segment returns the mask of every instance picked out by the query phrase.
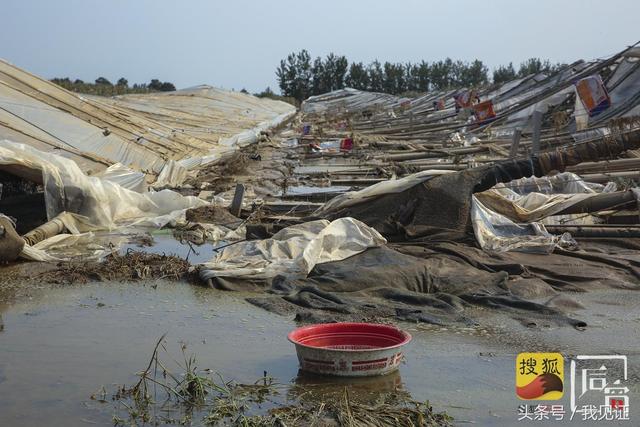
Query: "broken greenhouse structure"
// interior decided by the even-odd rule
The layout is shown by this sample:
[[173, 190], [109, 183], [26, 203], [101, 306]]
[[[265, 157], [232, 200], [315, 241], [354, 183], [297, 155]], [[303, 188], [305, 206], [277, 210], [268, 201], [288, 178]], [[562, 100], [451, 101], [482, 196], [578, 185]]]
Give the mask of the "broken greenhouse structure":
[[[267, 310], [309, 321], [395, 319], [441, 324], [476, 322], [478, 308], [499, 310], [524, 323], [585, 326], [570, 293], [602, 288], [638, 289], [640, 285], [638, 200], [640, 53], [634, 46], [604, 60], [575, 62], [551, 74], [537, 73], [499, 85], [433, 92], [412, 98], [345, 89], [307, 99], [297, 113], [289, 104], [203, 86], [164, 94], [126, 95], [107, 99], [76, 95], [5, 63], [0, 63], [0, 168], [4, 188], [0, 208], [14, 244], [10, 252], [29, 260], [54, 261], [80, 256], [100, 260], [139, 233], [171, 226], [179, 239], [196, 244], [215, 240], [220, 246], [197, 266], [201, 282], [220, 289], [253, 292], [248, 301]], [[235, 195], [235, 210], [227, 211]]]

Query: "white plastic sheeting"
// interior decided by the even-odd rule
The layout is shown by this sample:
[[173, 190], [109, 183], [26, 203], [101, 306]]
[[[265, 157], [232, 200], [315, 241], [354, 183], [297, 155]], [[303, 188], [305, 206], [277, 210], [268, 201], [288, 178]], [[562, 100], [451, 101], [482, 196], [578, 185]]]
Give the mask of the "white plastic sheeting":
[[558, 244], [573, 244], [572, 237], [568, 233], [558, 236], [548, 233], [543, 224], [536, 222], [525, 224], [518, 224], [508, 218], [485, 207], [474, 194], [472, 198], [472, 209], [471, 214], [475, 237], [478, 243], [483, 250], [490, 253], [497, 253], [509, 251], [518, 251], [534, 253], [551, 253]]
[[77, 261], [81, 260], [90, 261], [100, 260], [117, 248], [126, 241], [126, 237], [122, 235], [98, 235], [92, 232], [88, 232], [77, 234], [60, 234], [39, 242], [32, 246], [25, 244], [20, 257], [27, 260], [45, 262], [55, 262], [73, 260]]
[[166, 163], [154, 185], [155, 187], [176, 186], [182, 183], [190, 171], [204, 166], [216, 164], [227, 159], [237, 151], [259, 141], [261, 133], [278, 126], [296, 114], [296, 108], [290, 104], [265, 98], [259, 98], [239, 92], [228, 91], [204, 85], [172, 92], [137, 95], [127, 95], [109, 99], [99, 99], [100, 103], [127, 110], [129, 114], [136, 114], [163, 125], [164, 136], [179, 135], [189, 137], [196, 141], [209, 143], [205, 148], [200, 147], [180, 157], [174, 157]]
[[562, 173], [555, 176], [538, 178], [525, 178], [513, 181], [507, 184], [499, 184], [492, 189], [476, 194], [472, 197], [472, 220], [475, 236], [482, 249], [491, 253], [510, 251], [521, 251], [539, 253], [550, 253], [557, 245], [568, 246], [576, 244], [568, 233], [558, 236], [549, 234], [542, 223], [548, 219], [556, 224], [561, 220], [567, 224], [580, 224], [593, 223], [593, 217], [586, 215], [555, 215], [573, 205], [600, 193], [616, 190], [614, 185], [605, 186], [585, 182], [573, 173]]
[[492, 210], [507, 216], [516, 221], [523, 222], [530, 222], [542, 220], [544, 218], [554, 215], [575, 204], [593, 196], [593, 194], [545, 194], [534, 192], [524, 195], [518, 195], [513, 197], [508, 189], [499, 189], [497, 188], [474, 195], [484, 205]]
[[154, 186], [159, 186], [170, 185], [181, 182], [187, 175], [188, 171], [199, 168], [204, 166], [217, 164], [231, 157], [234, 153], [247, 146], [255, 143], [259, 141], [261, 133], [278, 126], [293, 116], [296, 112], [294, 109], [278, 116], [271, 120], [266, 121], [253, 128], [227, 138], [221, 139], [219, 144], [209, 150], [204, 155], [186, 158], [167, 165], [168, 171], [163, 170]]
[[368, 248], [382, 246], [387, 242], [376, 230], [355, 219], [346, 217], [330, 222], [326, 220], [318, 220], [288, 227], [275, 234], [272, 238], [256, 241], [246, 241], [227, 247], [212, 261], [203, 265], [200, 275], [204, 281], [215, 277], [226, 277], [252, 279], [267, 279], [283, 274], [293, 277], [306, 277], [316, 264], [342, 260], [362, 252]]
[[[616, 187], [614, 183], [610, 183], [606, 186], [601, 184], [584, 181], [579, 175], [569, 172], [565, 172], [550, 176], [521, 178], [507, 183], [500, 183], [494, 187], [510, 197], [517, 197], [517, 195], [525, 195], [534, 192], [545, 194], [563, 194], [590, 193], [609, 192], [616, 191]], [[509, 191], [514, 194], [509, 194]]]
[[102, 172], [94, 175], [93, 176], [116, 183], [122, 187], [131, 190], [141, 193], [146, 191], [145, 174], [141, 172], [135, 171], [117, 162], [116, 164], [112, 165]]
[[163, 172], [159, 185], [179, 185], [190, 169], [220, 160], [222, 154], [256, 141], [259, 133], [278, 124], [295, 113], [295, 107], [284, 102], [256, 97], [243, 93], [203, 86], [166, 93], [158, 93], [108, 98], [75, 94], [10, 64], [0, 59], [0, 138], [21, 142], [44, 151], [58, 153], [77, 162], [84, 172], [99, 173], [112, 163], [120, 163], [139, 172], [155, 174]]
[[111, 230], [126, 225], [141, 225], [160, 227], [178, 218], [185, 209], [205, 205], [204, 201], [193, 196], [186, 197], [169, 190], [157, 192], [138, 193], [127, 189], [114, 182], [96, 177], [90, 177], [84, 174], [75, 162], [49, 153], [44, 153], [23, 144], [17, 144], [3, 139], [0, 143], [0, 165], [17, 165], [41, 171], [45, 190], [45, 200], [48, 218], [52, 219], [61, 212], [66, 211], [87, 217], [95, 229]]
[[393, 95], [375, 92], [362, 91], [351, 88], [344, 88], [327, 93], [310, 97], [303, 102], [301, 109], [304, 114], [322, 114], [331, 111], [342, 110], [352, 112], [367, 110], [384, 109], [400, 103], [401, 98]]
[[[76, 215], [69, 217], [67, 227], [72, 233], [82, 233], [100, 230], [116, 230], [121, 233], [125, 227], [148, 227], [157, 228], [170, 224], [185, 222], [186, 209], [206, 205], [206, 201], [190, 196], [183, 196], [178, 193], [168, 190], [140, 193], [125, 188], [115, 182], [97, 177], [90, 177], [84, 174], [76, 163], [69, 159], [36, 150], [26, 145], [3, 140], [0, 144], [0, 165], [15, 166], [41, 172], [45, 192], [45, 201], [48, 219], [52, 219], [62, 212], [68, 212]], [[90, 242], [90, 237], [81, 237], [77, 236], [72, 239], [68, 237], [56, 237], [53, 242], [60, 247], [62, 240], [66, 246], [75, 238], [75, 243], [81, 240], [85, 244]], [[52, 243], [48, 238], [38, 246], [43, 248]]]

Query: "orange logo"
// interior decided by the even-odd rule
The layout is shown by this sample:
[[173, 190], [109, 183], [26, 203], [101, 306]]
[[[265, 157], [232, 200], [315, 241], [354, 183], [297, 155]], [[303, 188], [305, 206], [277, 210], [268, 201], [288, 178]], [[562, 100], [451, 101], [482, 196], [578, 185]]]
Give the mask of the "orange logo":
[[519, 398], [523, 400], [558, 400], [562, 398], [563, 394], [564, 372], [564, 363], [563, 356], [559, 353], [519, 353], [516, 359], [516, 393]]

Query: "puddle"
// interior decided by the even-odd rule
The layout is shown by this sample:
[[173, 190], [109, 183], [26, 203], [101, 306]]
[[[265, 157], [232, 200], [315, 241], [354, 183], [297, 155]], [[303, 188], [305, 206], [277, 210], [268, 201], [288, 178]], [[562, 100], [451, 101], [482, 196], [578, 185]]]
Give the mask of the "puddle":
[[340, 147], [340, 140], [329, 140], [327, 141], [322, 141], [319, 145], [319, 147], [323, 150], [331, 151], [331, 150], [335, 151], [339, 151]]
[[289, 139], [282, 142], [282, 145], [285, 147], [290, 147], [288, 148], [296, 147], [299, 145], [299, 141], [298, 138], [291, 138], [293, 139]]
[[197, 264], [210, 261], [215, 257], [216, 253], [215, 249], [225, 245], [228, 241], [220, 241], [213, 243], [206, 242], [202, 245], [190, 245], [186, 242], [182, 243], [174, 238], [170, 231], [162, 231], [158, 233], [153, 233], [153, 242], [152, 246], [142, 246], [138, 243], [128, 243], [121, 246], [120, 253], [123, 254], [130, 250], [147, 252], [148, 253], [172, 255], [188, 260], [192, 264]]
[[318, 164], [307, 164], [298, 166], [294, 169], [294, 173], [299, 175], [316, 174], [337, 172], [346, 171], [368, 171], [372, 168], [364, 166], [359, 166], [356, 164], [352, 165], [354, 166], [342, 164], [338, 165], [324, 164], [320, 163]]
[[340, 193], [350, 191], [352, 187], [346, 186], [329, 186], [325, 187], [309, 186], [302, 185], [300, 186], [291, 186], [287, 188], [287, 192], [282, 196], [299, 196], [311, 194], [336, 193]]

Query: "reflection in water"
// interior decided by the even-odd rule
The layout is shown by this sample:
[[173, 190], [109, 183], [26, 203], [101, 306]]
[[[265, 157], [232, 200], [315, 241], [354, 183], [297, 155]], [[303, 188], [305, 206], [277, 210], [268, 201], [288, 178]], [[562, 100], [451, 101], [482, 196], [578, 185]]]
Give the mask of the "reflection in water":
[[300, 370], [294, 380], [295, 386], [289, 390], [288, 397], [292, 400], [298, 400], [302, 402], [335, 401], [343, 399], [345, 390], [348, 390], [350, 398], [359, 403], [373, 404], [379, 401], [382, 396], [395, 394], [409, 400], [410, 395], [404, 388], [399, 370], [386, 375], [370, 377], [340, 377], [324, 376], [310, 373]]
[[227, 241], [221, 241], [213, 243], [207, 242], [201, 245], [190, 244], [186, 242], [181, 242], [177, 240], [172, 236], [166, 234], [154, 233], [150, 246], [143, 246], [135, 241], [126, 244], [121, 247], [120, 253], [123, 254], [130, 250], [140, 251], [150, 253], [172, 255], [188, 260], [192, 264], [207, 262], [214, 258], [216, 254], [215, 248], [224, 245]]

